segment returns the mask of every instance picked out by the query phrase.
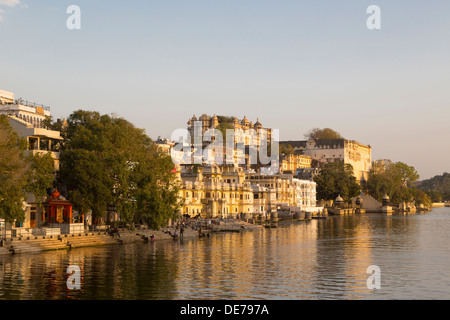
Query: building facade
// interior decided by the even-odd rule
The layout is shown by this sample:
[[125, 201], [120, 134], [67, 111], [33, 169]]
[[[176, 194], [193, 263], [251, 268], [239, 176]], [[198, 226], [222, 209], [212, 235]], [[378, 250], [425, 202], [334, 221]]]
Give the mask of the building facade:
[[297, 141], [286, 141], [280, 142], [280, 144], [291, 145], [294, 149], [296, 153], [311, 157], [313, 166], [320, 167], [324, 164], [327, 163], [339, 161], [352, 165], [354, 171], [354, 175], [361, 184], [367, 181], [372, 162], [372, 149], [370, 145], [365, 145], [353, 140], [341, 139], [335, 139], [331, 140], [319, 140]]
[[245, 175], [241, 168], [236, 167], [232, 165], [223, 165], [199, 166], [192, 165], [188, 166], [182, 166], [178, 174], [181, 184], [180, 196], [185, 200], [182, 209], [182, 214], [187, 214], [191, 216], [199, 216], [203, 218], [224, 218], [247, 217], [253, 215], [253, 192], [250, 183], [245, 181]]
[[298, 154], [283, 154], [281, 155], [280, 156], [280, 173], [295, 173], [297, 169], [304, 168], [311, 168], [312, 163], [312, 159], [310, 156]]
[[295, 207], [302, 211], [312, 211], [316, 210], [316, 183], [308, 180], [301, 180], [296, 178], [291, 174], [263, 175], [255, 173], [251, 173], [246, 176], [247, 178], [252, 185], [258, 185], [266, 188], [273, 192], [277, 210], [286, 209]]
[[[240, 121], [236, 117], [220, 116], [211, 116], [204, 114], [198, 118], [195, 115], [187, 121], [187, 129], [190, 135], [192, 144], [194, 150], [202, 149], [203, 150], [209, 145], [216, 141], [219, 145], [217, 138], [213, 136], [202, 140], [201, 144], [197, 145], [195, 138], [196, 134], [202, 137], [207, 136], [207, 131], [213, 129], [217, 129], [222, 136], [222, 143], [220, 148], [207, 151], [208, 159], [212, 159], [210, 163], [214, 162], [231, 163], [245, 167], [250, 168], [252, 164], [256, 164], [257, 159], [251, 159], [251, 148], [254, 148], [255, 152], [259, 154], [261, 145], [265, 141], [269, 146], [273, 138], [273, 129], [269, 128], [264, 128], [259, 119], [254, 123], [248, 120], [246, 116]], [[225, 150], [227, 143], [227, 130], [232, 130], [234, 134], [234, 138], [233, 151]], [[255, 160], [255, 163], [251, 163], [251, 160]]]
[[[50, 108], [40, 105], [35, 105], [20, 99], [18, 100], [14, 99], [14, 94], [6, 91], [0, 91], [0, 115], [4, 115], [8, 117], [11, 127], [16, 131], [18, 135], [26, 140], [27, 144], [26, 154], [50, 153], [53, 159], [53, 164], [55, 172], [59, 170], [59, 151], [62, 138], [59, 131], [48, 130], [44, 124], [44, 120], [50, 117]], [[44, 200], [38, 201], [30, 192], [24, 202], [25, 214], [25, 221], [15, 227], [30, 228], [39, 227], [46, 223], [46, 217], [45, 206], [37, 205]]]

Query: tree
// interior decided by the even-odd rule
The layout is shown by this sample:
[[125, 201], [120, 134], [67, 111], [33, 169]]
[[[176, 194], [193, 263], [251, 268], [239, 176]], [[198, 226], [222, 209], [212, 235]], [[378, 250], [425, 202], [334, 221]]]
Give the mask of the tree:
[[402, 201], [410, 201], [414, 198], [413, 183], [420, 177], [415, 169], [415, 168], [404, 163], [400, 162], [393, 163], [392, 161], [387, 160], [373, 164], [366, 184], [366, 188], [370, 195], [379, 201], [387, 194], [390, 198], [392, 203], [398, 203]]
[[232, 124], [233, 123], [227, 122], [219, 122], [219, 124], [216, 129], [219, 130], [222, 135], [224, 147], [226, 146], [227, 136], [227, 130], [233, 130], [234, 132], [234, 128]]
[[174, 165], [170, 157], [165, 154], [158, 152], [152, 148], [140, 159], [139, 164], [133, 172], [136, 185], [136, 198], [137, 220], [143, 220], [149, 227], [154, 229], [167, 224], [169, 220], [178, 218], [182, 200], [179, 196], [179, 184], [175, 177]]
[[414, 197], [416, 205], [422, 205], [427, 208], [431, 208], [432, 206], [432, 201], [430, 197], [423, 191], [419, 189], [416, 188], [412, 190]]
[[9, 124], [9, 120], [6, 116], [0, 115], [0, 179], [1, 183], [0, 192], [0, 216], [7, 222], [12, 223], [16, 220], [22, 222], [25, 218], [23, 206], [23, 202], [25, 197], [25, 192], [26, 176], [28, 168], [28, 164], [24, 156], [24, 152], [26, 145], [26, 141], [18, 136]]
[[344, 139], [344, 137], [339, 133], [329, 128], [319, 129], [321, 128], [313, 128], [304, 135], [306, 139], [311, 140], [331, 140]]
[[61, 154], [60, 182], [68, 188], [69, 197], [74, 204], [75, 209], [84, 214], [92, 210], [93, 218], [98, 219], [103, 217], [108, 208], [112, 208], [120, 214], [121, 220], [131, 225], [137, 220], [148, 218], [149, 225], [156, 227], [164, 225], [167, 221], [166, 217], [173, 218], [177, 210], [177, 199], [170, 188], [175, 177], [166, 172], [174, 168], [170, 156], [162, 156], [153, 142], [145, 133], [123, 118], [106, 115], [101, 115], [97, 112], [78, 110], [69, 116], [65, 133], [65, 139]]
[[450, 173], [445, 172], [441, 175], [437, 175], [429, 179], [422, 181], [418, 187], [422, 190], [427, 191], [425, 192], [434, 194], [433, 201], [438, 202], [443, 200], [450, 201]]
[[338, 162], [326, 163], [317, 176], [314, 177], [314, 180], [317, 184], [317, 198], [321, 200], [335, 200], [340, 195], [344, 200], [349, 201], [353, 197], [359, 196], [361, 188], [353, 174], [353, 167], [349, 164], [345, 164], [339, 160]]
[[48, 191], [53, 185], [55, 177], [54, 172], [53, 159], [51, 153], [43, 153], [41, 154], [29, 155], [27, 159], [30, 165], [27, 175], [27, 180], [26, 191], [32, 193], [35, 197], [36, 202], [40, 207], [43, 196], [47, 195]]
[[294, 148], [289, 144], [280, 144], [279, 147], [279, 152], [280, 156], [282, 154], [288, 155], [289, 154], [294, 154]]

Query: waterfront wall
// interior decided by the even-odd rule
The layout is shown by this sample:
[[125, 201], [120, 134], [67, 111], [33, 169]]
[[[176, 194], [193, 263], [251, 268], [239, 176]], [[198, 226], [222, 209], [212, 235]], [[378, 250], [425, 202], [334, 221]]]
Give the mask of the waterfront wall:
[[433, 202], [432, 207], [435, 208], [445, 207], [445, 203], [441, 202], [439, 203], [434, 203]]

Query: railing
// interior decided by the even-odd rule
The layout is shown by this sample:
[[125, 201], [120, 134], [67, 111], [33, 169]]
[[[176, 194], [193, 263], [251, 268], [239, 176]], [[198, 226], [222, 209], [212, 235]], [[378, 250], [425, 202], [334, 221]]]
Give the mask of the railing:
[[47, 111], [50, 111], [50, 108], [51, 107], [40, 104], [36, 104], [35, 102], [30, 102], [22, 99], [18, 99], [14, 102], [17, 104], [19, 104], [30, 107], [38, 107], [42, 108]]

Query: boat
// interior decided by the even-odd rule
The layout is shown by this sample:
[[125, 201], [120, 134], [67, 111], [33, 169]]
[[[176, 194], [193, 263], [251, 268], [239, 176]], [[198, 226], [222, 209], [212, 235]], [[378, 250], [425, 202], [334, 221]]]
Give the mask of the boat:
[[310, 218], [313, 219], [320, 220], [318, 219], [323, 220], [327, 219], [327, 217], [325, 216], [314, 216]]

